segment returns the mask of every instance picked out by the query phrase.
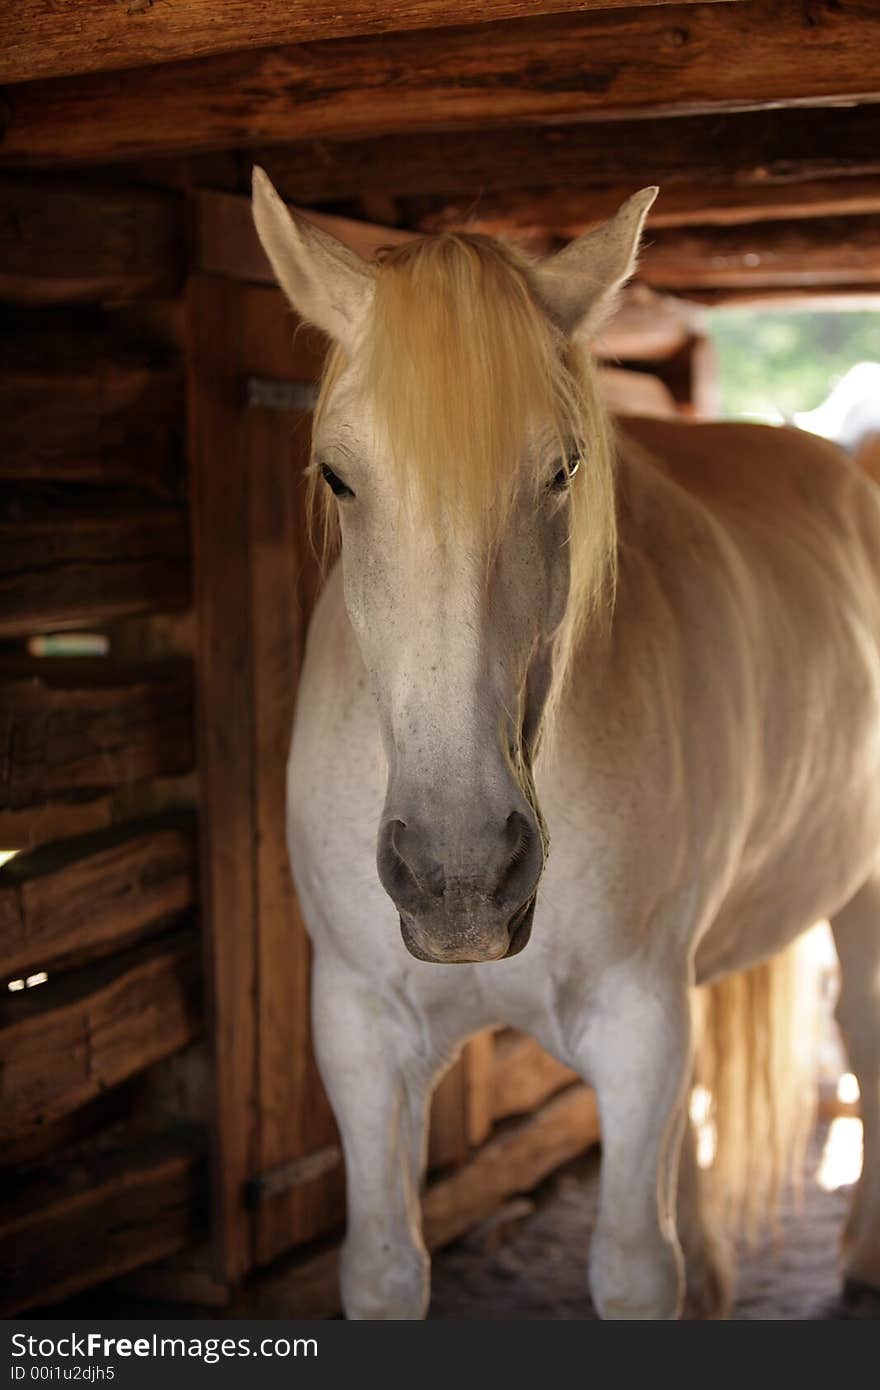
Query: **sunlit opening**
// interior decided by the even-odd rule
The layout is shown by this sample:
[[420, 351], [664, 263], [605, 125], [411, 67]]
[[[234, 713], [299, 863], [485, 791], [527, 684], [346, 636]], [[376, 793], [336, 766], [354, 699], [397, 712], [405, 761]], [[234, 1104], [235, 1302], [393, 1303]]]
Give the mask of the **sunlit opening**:
[[855, 1183], [860, 1176], [863, 1158], [863, 1133], [862, 1122], [858, 1117], [846, 1116], [833, 1119], [827, 1138], [815, 1179], [823, 1189], [830, 1192]]
[[19, 992], [27, 988], [32, 988], [47, 982], [48, 978], [48, 973], [44, 971], [40, 971], [23, 978], [19, 978], [12, 980], [7, 983], [7, 988], [9, 992]]
[[716, 1147], [716, 1133], [715, 1126], [710, 1117], [711, 1107], [711, 1094], [705, 1086], [697, 1085], [692, 1090], [689, 1109], [690, 1117], [696, 1133], [698, 1167], [705, 1169], [710, 1168], [714, 1160]]

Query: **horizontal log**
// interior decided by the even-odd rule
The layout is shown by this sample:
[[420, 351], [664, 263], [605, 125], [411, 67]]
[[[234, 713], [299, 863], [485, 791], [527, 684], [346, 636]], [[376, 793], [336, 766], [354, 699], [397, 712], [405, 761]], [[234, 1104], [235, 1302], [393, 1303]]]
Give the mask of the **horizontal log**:
[[546, 1101], [555, 1093], [576, 1079], [576, 1074], [552, 1057], [532, 1038], [510, 1030], [506, 1030], [495, 1036], [491, 1086], [493, 1119], [497, 1121], [515, 1115], [528, 1114]]
[[190, 602], [189, 534], [185, 509], [133, 500], [109, 502], [99, 510], [95, 503], [71, 507], [14, 501], [5, 509], [0, 509], [0, 636], [25, 635], [104, 622], [131, 614], [186, 608]]
[[[256, 234], [249, 198], [223, 192], [201, 191], [195, 201], [195, 264], [201, 271], [266, 284], [276, 284], [276, 278]], [[325, 213], [303, 209], [309, 220], [343, 242], [366, 260], [372, 260], [381, 248], [413, 239], [413, 233]]]
[[[422, 1202], [426, 1244], [433, 1250], [451, 1242], [489, 1217], [496, 1208], [511, 1197], [534, 1188], [556, 1168], [574, 1158], [599, 1140], [598, 1113], [594, 1093], [582, 1085], [570, 1087], [528, 1118], [509, 1125], [504, 1132], [491, 1139], [463, 1167], [429, 1185]], [[307, 1258], [297, 1257], [258, 1279], [229, 1306], [228, 1316], [242, 1318], [282, 1317], [329, 1318], [339, 1314], [338, 1252], [335, 1248]]]
[[134, 948], [106, 962], [64, 975], [0, 999], [0, 1158], [5, 1145], [16, 1143], [186, 1046], [203, 1031], [198, 930], [192, 927]]
[[57, 658], [17, 660], [0, 659], [0, 725], [4, 734], [0, 751], [0, 808], [15, 810], [88, 797], [156, 777], [174, 777], [189, 771], [194, 766], [193, 683], [191, 662], [182, 659], [141, 666], [100, 658], [76, 660]]
[[[0, 82], [10, 82], [139, 66], [263, 46], [469, 23], [475, 15], [472, 0], [399, 0], [377, 7], [373, 0], [338, 0], [330, 7], [322, 0], [300, 0], [293, 6], [286, 0], [225, 0], [219, 9], [216, 0], [166, 0], [157, 12], [149, 4], [121, 7], [113, 0], [68, 0], [61, 10], [53, 0], [18, 0], [14, 30], [7, 37], [0, 60]], [[481, 0], [481, 17], [501, 20], [543, 13], [669, 3], [673, 0], [544, 0]]]
[[0, 869], [0, 965], [6, 976], [26, 974], [35, 968], [51, 970], [57, 961], [66, 969], [157, 931], [168, 919], [194, 907], [196, 899], [196, 851], [193, 825], [156, 822], [117, 827], [75, 840], [54, 844], [18, 856]]
[[[662, 190], [648, 217], [649, 237], [653, 229], [700, 225], [734, 226], [764, 221], [880, 213], [880, 176], [833, 178], [760, 186], [672, 184]], [[430, 211], [419, 210], [414, 217], [420, 230], [432, 232], [464, 227], [475, 232], [526, 242], [540, 236], [567, 240], [577, 236], [612, 216], [634, 189], [630, 183], [575, 191], [526, 191], [512, 194], [451, 202]]]
[[122, 302], [140, 297], [174, 295], [180, 287], [184, 270], [184, 237], [183, 200], [170, 193], [140, 188], [96, 187], [66, 183], [0, 178], [0, 234], [4, 253], [0, 265], [0, 298], [14, 302], [41, 304], [86, 301]]
[[[279, 191], [294, 204], [330, 201], [372, 194], [411, 197], [430, 195], [479, 198], [527, 188], [564, 192], [621, 186], [624, 171], [628, 191], [657, 182], [665, 196], [675, 180], [709, 192], [734, 186], [748, 188], [880, 173], [880, 107], [868, 106], [779, 109], [640, 121], [622, 120], [511, 128], [445, 131], [341, 141], [303, 140], [277, 147], [255, 148], [251, 159], [266, 168]], [[187, 161], [193, 181], [216, 185], [217, 174], [212, 157]], [[238, 163], [246, 179], [252, 160], [242, 157]], [[247, 192], [243, 181], [236, 191]]]
[[809, 287], [880, 284], [880, 236], [875, 218], [823, 218], [811, 223], [799, 220], [760, 223], [744, 227], [696, 227], [656, 231], [649, 239], [639, 262], [639, 277], [655, 288], [684, 291], [702, 289]]
[[186, 1130], [173, 1130], [163, 1135], [113, 1139], [77, 1152], [73, 1162], [66, 1153], [50, 1166], [7, 1179], [0, 1214], [0, 1316], [8, 1317], [27, 1308], [58, 1300], [179, 1250], [202, 1237], [206, 1224], [204, 1137]]
[[104, 161], [167, 151], [210, 149], [315, 138], [341, 139], [446, 127], [707, 112], [768, 106], [880, 100], [880, 13], [870, 0], [748, 0], [744, 3], [655, 6], [474, 25], [459, 28], [325, 41], [131, 70], [123, 83], [114, 73], [32, 82], [5, 89], [7, 116], [0, 157], [6, 165]]
[[0, 336], [0, 478], [24, 481], [53, 480], [146, 488], [166, 494], [183, 491], [185, 474], [181, 456], [184, 414], [183, 374], [179, 368], [146, 351], [131, 349], [113, 332], [53, 323], [41, 331], [22, 332], [12, 329]]

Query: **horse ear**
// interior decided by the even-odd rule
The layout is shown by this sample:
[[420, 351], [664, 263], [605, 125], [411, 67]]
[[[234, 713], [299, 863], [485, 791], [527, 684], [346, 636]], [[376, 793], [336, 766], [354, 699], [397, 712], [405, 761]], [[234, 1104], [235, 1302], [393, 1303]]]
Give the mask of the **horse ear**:
[[572, 241], [569, 245], [539, 265], [535, 272], [537, 294], [553, 318], [567, 335], [580, 334], [595, 335], [613, 312], [619, 291], [635, 270], [640, 239], [646, 216], [659, 190], [655, 185], [644, 189], [629, 198], [610, 221]]
[[254, 166], [252, 210], [258, 236], [278, 281], [293, 307], [304, 319], [325, 331], [335, 341], [350, 345], [368, 309], [373, 293], [374, 273], [366, 262], [347, 247], [302, 216], [288, 210], [263, 169]]

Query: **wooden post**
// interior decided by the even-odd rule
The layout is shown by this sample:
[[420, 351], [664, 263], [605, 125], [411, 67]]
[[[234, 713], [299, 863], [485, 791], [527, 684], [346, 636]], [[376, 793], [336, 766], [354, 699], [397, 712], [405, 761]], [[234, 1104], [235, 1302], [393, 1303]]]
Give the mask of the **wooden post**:
[[308, 417], [248, 404], [249, 379], [314, 382], [320, 369], [321, 350], [309, 334], [294, 336], [291, 317], [280, 292], [202, 273], [189, 286], [191, 443], [198, 634], [197, 672], [204, 920], [215, 1023], [217, 1094], [215, 1181], [218, 1275], [234, 1283], [254, 1265], [323, 1229], [340, 1215], [340, 1174], [336, 1167], [283, 1191], [261, 1183], [262, 1176], [337, 1141], [328, 1105], [323, 1096], [309, 1045], [309, 952], [287, 864], [284, 829], [285, 769], [308, 606], [314, 583], [303, 521], [302, 472], [308, 456]]

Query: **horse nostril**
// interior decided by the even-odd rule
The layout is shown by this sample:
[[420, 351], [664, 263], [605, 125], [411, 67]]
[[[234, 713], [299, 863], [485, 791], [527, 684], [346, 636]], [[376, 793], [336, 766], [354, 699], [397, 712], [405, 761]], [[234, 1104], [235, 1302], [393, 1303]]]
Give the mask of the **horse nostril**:
[[398, 906], [414, 911], [427, 895], [442, 896], [444, 881], [442, 868], [424, 854], [417, 834], [409, 830], [405, 822], [395, 818], [385, 823], [380, 833], [377, 860], [380, 881]]
[[515, 810], [508, 816], [505, 826], [505, 838], [507, 849], [507, 857], [504, 869], [494, 892], [495, 901], [500, 906], [519, 906], [534, 890], [538, 876], [543, 866], [543, 850], [537, 829], [525, 815]]

